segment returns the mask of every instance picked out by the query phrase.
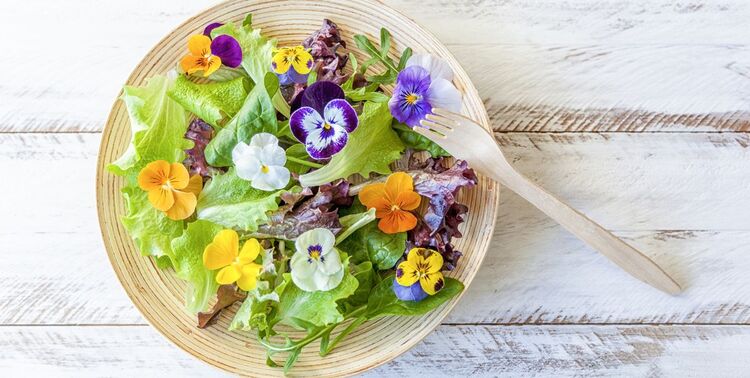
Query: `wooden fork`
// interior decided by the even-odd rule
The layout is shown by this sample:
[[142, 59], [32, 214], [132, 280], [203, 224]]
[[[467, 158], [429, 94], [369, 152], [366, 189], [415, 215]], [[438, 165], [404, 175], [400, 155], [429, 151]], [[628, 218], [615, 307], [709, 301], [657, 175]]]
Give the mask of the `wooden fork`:
[[678, 294], [681, 290], [680, 286], [651, 259], [612, 234], [590, 219], [531, 181], [513, 168], [504, 156], [491, 133], [472, 120], [461, 115], [442, 109], [433, 109], [433, 113], [421, 122], [424, 128], [417, 127], [413, 130], [428, 138], [457, 158], [466, 160], [472, 168], [502, 184], [518, 194], [556, 221], [573, 234], [611, 260], [634, 277], [672, 295]]

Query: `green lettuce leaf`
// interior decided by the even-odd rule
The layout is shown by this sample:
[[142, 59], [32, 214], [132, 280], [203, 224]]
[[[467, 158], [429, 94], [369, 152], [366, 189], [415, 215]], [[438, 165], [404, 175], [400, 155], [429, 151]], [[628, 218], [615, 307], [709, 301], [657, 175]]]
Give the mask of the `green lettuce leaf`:
[[268, 213], [278, 209], [278, 201], [283, 189], [276, 192], [269, 192], [256, 189], [251, 186], [249, 181], [239, 178], [232, 167], [227, 173], [214, 176], [206, 185], [200, 194], [198, 200], [196, 213], [198, 218], [211, 221], [228, 228], [233, 228], [248, 231], [257, 231], [259, 225], [268, 222]]
[[456, 279], [445, 277], [445, 286], [437, 293], [418, 302], [410, 301], [403, 301], [397, 298], [393, 290], [394, 275], [389, 275], [382, 280], [371, 292], [369, 296], [366, 316], [370, 319], [390, 315], [409, 316], [422, 315], [438, 307], [458, 294], [464, 289], [464, 285]]
[[265, 281], [258, 281], [258, 286], [254, 289], [249, 291], [247, 297], [242, 304], [235, 315], [229, 326], [230, 331], [240, 330], [247, 331], [254, 329], [262, 331], [269, 329], [268, 319], [269, 303], [275, 302], [279, 302], [279, 297], [277, 293], [269, 288], [269, 283]]
[[339, 220], [343, 228], [336, 238], [336, 244], [340, 243], [355, 232], [376, 219], [374, 207], [370, 210], [359, 213], [342, 216]]
[[369, 222], [339, 243], [337, 247], [350, 255], [353, 263], [358, 264], [368, 261], [372, 263], [375, 269], [380, 270], [392, 269], [396, 263], [403, 255], [406, 248], [407, 234], [404, 232], [392, 234], [387, 234], [379, 230], [376, 222]]
[[[358, 286], [358, 281], [347, 268], [340, 285], [333, 289], [328, 291], [305, 292], [297, 287], [292, 283], [290, 274], [284, 274], [284, 282], [278, 290], [280, 297], [278, 316], [284, 323], [302, 329], [309, 329], [310, 325], [321, 326], [342, 322], [344, 318], [337, 305], [337, 301], [351, 296], [356, 290]], [[344, 267], [348, 266], [348, 257], [342, 253], [342, 262]]]
[[387, 103], [366, 102], [362, 113], [359, 117], [359, 126], [349, 137], [348, 143], [341, 152], [333, 156], [327, 165], [315, 171], [300, 176], [300, 185], [309, 187], [321, 185], [342, 178], [346, 178], [356, 173], [368, 178], [370, 173], [387, 174], [391, 173], [389, 165], [400, 158], [405, 146], [391, 127], [392, 117]]
[[300, 143], [297, 143], [292, 145], [286, 149], [287, 161], [285, 165], [287, 169], [288, 169], [292, 172], [300, 174], [306, 173], [310, 170], [309, 166], [298, 163], [294, 161], [290, 160], [290, 158], [308, 161], [309, 155], [306, 150], [305, 145]]
[[216, 293], [219, 286], [215, 278], [217, 272], [206, 269], [203, 263], [203, 253], [206, 246], [212, 242], [216, 234], [224, 228], [219, 225], [205, 220], [198, 220], [189, 224], [182, 235], [176, 238], [171, 242], [174, 252], [173, 265], [177, 277], [189, 283], [186, 295], [186, 308], [193, 313], [205, 310], [209, 301]]
[[270, 71], [271, 67], [273, 52], [276, 45], [276, 41], [262, 36], [260, 29], [253, 29], [250, 22], [245, 22], [240, 25], [230, 22], [222, 26], [214, 29], [211, 34], [214, 39], [217, 36], [225, 34], [234, 37], [239, 43], [242, 49], [243, 57], [242, 66], [257, 86], [264, 82], [265, 74]]
[[358, 283], [357, 289], [355, 291], [351, 296], [346, 299], [345, 304], [351, 309], [367, 303], [371, 290], [378, 282], [377, 274], [373, 268], [372, 263], [367, 261], [357, 265], [352, 265], [352, 270], [353, 276], [357, 279]]
[[168, 76], [158, 75], [147, 79], [146, 85], [141, 87], [125, 86], [121, 98], [125, 104], [129, 115], [132, 134], [131, 142], [127, 150], [114, 162], [106, 168], [117, 175], [128, 175], [135, 177], [140, 169], [148, 163], [155, 160], [165, 160], [171, 162], [183, 161], [184, 157], [184, 150], [191, 147], [191, 142], [183, 138], [188, 125], [188, 114], [180, 105], [167, 96], [168, 91], [175, 83], [175, 73]]
[[220, 167], [227, 167], [233, 165], [231, 153], [233, 149], [239, 141], [248, 143], [252, 136], [260, 132], [278, 133], [278, 122], [276, 118], [276, 112], [269, 95], [264, 85], [256, 85], [251, 91], [237, 114], [218, 132], [205, 149], [205, 156], [208, 163], [213, 166]]
[[122, 219], [122, 223], [134, 241], [142, 255], [149, 256], [175, 258], [171, 246], [171, 240], [182, 233], [183, 226], [181, 221], [175, 221], [170, 219], [162, 212], [154, 208], [148, 200], [146, 192], [137, 187], [124, 187], [122, 192], [126, 202], [127, 214]]
[[438, 145], [427, 138], [415, 132], [405, 125], [399, 123], [393, 125], [393, 127], [406, 147], [416, 151], [428, 151], [432, 157], [446, 157], [451, 156], [450, 154]]
[[199, 84], [192, 82], [183, 75], [179, 75], [173, 87], [168, 92], [169, 97], [180, 104], [184, 108], [217, 129], [222, 125], [222, 121], [233, 117], [240, 109], [250, 89], [250, 84], [248, 80], [241, 77], [228, 81]]

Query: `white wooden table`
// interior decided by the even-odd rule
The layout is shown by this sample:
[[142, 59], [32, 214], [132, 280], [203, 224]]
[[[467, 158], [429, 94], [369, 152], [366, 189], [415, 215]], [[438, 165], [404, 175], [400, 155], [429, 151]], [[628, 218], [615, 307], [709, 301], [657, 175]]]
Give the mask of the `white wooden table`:
[[[635, 281], [512, 193], [504, 192], [493, 245], [478, 276], [465, 297], [440, 328], [415, 349], [373, 372], [372, 376], [478, 375], [739, 376], [750, 373], [750, 135], [750, 4], [742, 1], [610, 1], [388, 0], [390, 4], [439, 35], [469, 72], [486, 104], [499, 142], [519, 169], [652, 257], [687, 288], [682, 296], [672, 298]], [[216, 376], [222, 373], [177, 349], [150, 328], [132, 305], [112, 273], [100, 237], [94, 203], [95, 164], [101, 129], [113, 100], [131, 69], [165, 33], [214, 1], [156, 1], [33, 0], [0, 2], [3, 54], [0, 69], [0, 376]]]

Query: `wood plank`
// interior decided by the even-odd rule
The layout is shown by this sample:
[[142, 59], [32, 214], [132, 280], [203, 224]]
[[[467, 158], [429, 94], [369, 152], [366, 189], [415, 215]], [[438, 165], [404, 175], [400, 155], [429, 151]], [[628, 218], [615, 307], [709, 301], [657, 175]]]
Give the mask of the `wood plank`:
[[[743, 196], [750, 183], [749, 135], [743, 134], [603, 134], [599, 135], [510, 133], [497, 136], [506, 153], [522, 172], [579, 208], [657, 260], [688, 289], [682, 296], [670, 298], [630, 278], [514, 194], [504, 192], [494, 242], [483, 266], [463, 302], [446, 321], [450, 323], [468, 324], [479, 323], [750, 323], [750, 279], [745, 251], [750, 241], [749, 205]], [[93, 134], [0, 134], [0, 160], [7, 182], [24, 184], [0, 186], [0, 196], [13, 200], [0, 202], [0, 256], [0, 324], [144, 324], [114, 277], [101, 244], [94, 206], [94, 174], [99, 135]], [[20, 199], [31, 199], [18, 206]]]
[[[750, 5], [737, 1], [705, 1], [683, 5], [664, 0], [648, 3], [583, 1], [572, 4], [555, 2], [495, 1], [467, 2], [455, 0], [400, 1], [390, 0], [386, 3], [406, 13], [446, 42], [472, 78], [485, 101], [496, 131], [750, 131], [750, 75], [748, 35], [745, 31]], [[38, 0], [25, 7], [0, 4], [0, 21], [10, 30], [24, 30], [28, 38], [11, 38], [8, 42], [13, 55], [35, 62], [36, 69], [28, 70], [9, 61], [0, 62], [0, 69], [7, 74], [0, 90], [0, 132], [88, 132], [101, 130], [111, 104], [132, 68], [161, 37], [188, 17], [215, 2], [211, 0], [189, 2], [140, 0], [112, 5], [86, 0], [62, 3], [48, 0]], [[44, 28], [27, 28], [27, 20], [56, 25], [58, 38], [76, 42], [76, 49], [65, 43], [40, 45], [51, 37]], [[69, 9], [86, 9], [89, 21], [81, 24], [76, 17], [58, 17]], [[63, 73], [59, 62], [66, 62]]]
[[[402, 356], [363, 375], [367, 377], [392, 376], [414, 377], [435, 376], [461, 377], [470, 375], [484, 377], [503, 375], [522, 376], [653, 376], [676, 377], [693, 376], [698, 372], [710, 371], [712, 376], [732, 377], [741, 376], [750, 368], [750, 361], [746, 357], [750, 350], [750, 327], [744, 326], [440, 326], [421, 343]], [[56, 326], [22, 327], [0, 327], [0, 345], [4, 351], [0, 356], [0, 369], [8, 376], [24, 376], [30, 371], [40, 375], [87, 377], [100, 376], [124, 377], [133, 376], [161, 376], [165, 375], [191, 377], [227, 375], [175, 348], [149, 326], [120, 326], [62, 327]]]

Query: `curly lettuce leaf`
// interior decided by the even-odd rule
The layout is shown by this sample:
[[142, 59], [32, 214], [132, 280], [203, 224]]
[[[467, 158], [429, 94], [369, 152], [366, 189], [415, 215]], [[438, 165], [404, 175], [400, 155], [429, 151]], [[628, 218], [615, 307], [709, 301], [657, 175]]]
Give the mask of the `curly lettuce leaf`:
[[246, 231], [257, 231], [259, 225], [268, 223], [268, 213], [277, 209], [279, 197], [283, 191], [269, 192], [256, 189], [251, 186], [249, 182], [238, 177], [233, 167], [227, 173], [215, 176], [208, 183], [200, 194], [198, 200], [196, 213], [198, 218], [214, 222], [225, 227], [238, 229]]
[[342, 178], [346, 178], [356, 173], [366, 177], [373, 172], [380, 174], [391, 174], [389, 165], [400, 158], [405, 146], [391, 127], [392, 117], [387, 103], [366, 102], [359, 118], [359, 126], [354, 132], [350, 134], [348, 142], [342, 151], [332, 157], [331, 161], [324, 167], [312, 172], [300, 176], [299, 180], [302, 186], [316, 186]]
[[182, 161], [184, 156], [183, 150], [190, 148], [190, 142], [183, 138], [188, 125], [188, 114], [180, 105], [167, 96], [168, 90], [174, 85], [176, 74], [171, 73], [167, 76], [159, 75], [147, 79], [146, 85], [141, 87], [125, 86], [121, 98], [125, 104], [129, 115], [132, 134], [131, 142], [127, 150], [115, 161], [108, 165], [107, 169], [118, 175], [131, 175], [150, 162], [156, 160], [165, 160], [171, 162]]
[[221, 127], [223, 121], [232, 117], [239, 111], [250, 89], [250, 83], [242, 77], [227, 81], [202, 84], [194, 83], [181, 74], [176, 80], [174, 85], [168, 92], [169, 97], [178, 103], [184, 108], [217, 129]]
[[278, 134], [278, 123], [274, 106], [267, 90], [264, 85], [256, 85], [250, 92], [237, 114], [218, 132], [205, 149], [205, 157], [210, 165], [218, 167], [227, 167], [233, 165], [231, 153], [236, 144], [241, 141], [248, 143], [253, 135], [264, 131], [273, 134]]
[[254, 289], [248, 292], [247, 297], [242, 304], [235, 315], [229, 326], [230, 331], [240, 330], [245, 331], [249, 331], [253, 329], [264, 331], [270, 328], [268, 321], [269, 304], [279, 302], [279, 297], [277, 293], [269, 288], [269, 283], [265, 281], [258, 281], [258, 286]]
[[195, 313], [206, 309], [209, 301], [216, 293], [219, 286], [215, 278], [216, 272], [206, 269], [203, 263], [203, 253], [206, 246], [213, 241], [216, 234], [224, 228], [219, 225], [205, 220], [198, 220], [189, 224], [182, 235], [174, 239], [171, 243], [174, 254], [173, 263], [175, 271], [177, 277], [189, 283], [186, 293], [186, 307], [190, 312]]
[[128, 233], [133, 239], [142, 255], [160, 257], [165, 256], [172, 260], [174, 256], [171, 245], [172, 239], [180, 235], [183, 229], [182, 222], [169, 219], [164, 213], [154, 208], [147, 198], [147, 193], [137, 187], [125, 187], [122, 191], [126, 203], [127, 213], [121, 220]]
[[439, 292], [434, 295], [429, 296], [423, 300], [418, 302], [410, 301], [403, 301], [397, 298], [393, 290], [394, 275], [389, 275], [382, 280], [370, 293], [368, 301], [366, 317], [369, 319], [390, 315], [405, 316], [411, 316], [422, 315], [435, 309], [458, 294], [464, 289], [464, 285], [458, 280], [448, 277], [445, 278], [445, 285]]
[[280, 300], [277, 317], [286, 324], [301, 329], [308, 329], [308, 325], [323, 326], [342, 322], [344, 318], [337, 305], [337, 301], [351, 296], [356, 290], [358, 286], [358, 281], [347, 268], [350, 259], [342, 253], [342, 261], [345, 271], [342, 281], [336, 288], [326, 291], [305, 292], [294, 285], [289, 274], [284, 274], [284, 282], [277, 290], [280, 294]]
[[234, 37], [239, 43], [242, 49], [243, 58], [241, 65], [256, 85], [258, 86], [264, 82], [265, 74], [270, 71], [271, 67], [273, 52], [276, 46], [276, 41], [273, 39], [269, 39], [261, 35], [261, 29], [253, 29], [249, 17], [242, 25], [229, 22], [212, 30], [211, 34], [213, 38], [225, 34]]

